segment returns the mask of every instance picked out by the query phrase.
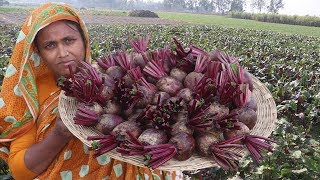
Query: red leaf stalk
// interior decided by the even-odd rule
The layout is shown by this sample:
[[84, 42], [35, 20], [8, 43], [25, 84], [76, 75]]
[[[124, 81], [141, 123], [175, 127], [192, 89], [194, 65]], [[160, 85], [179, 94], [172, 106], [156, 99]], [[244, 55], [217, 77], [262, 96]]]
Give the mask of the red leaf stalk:
[[148, 151], [144, 149], [144, 146], [131, 132], [127, 131], [127, 133], [128, 135], [126, 140], [120, 144], [120, 146], [115, 150], [120, 153], [126, 156], [141, 155], [145, 155], [147, 152]]
[[114, 60], [114, 56], [113, 58], [114, 55], [110, 54], [109, 57], [105, 56], [102, 57], [98, 59], [97, 60], [98, 65], [103, 69], [106, 70], [110, 67], [113, 66], [117, 65], [116, 64]]
[[125, 70], [127, 71], [131, 69], [132, 68], [132, 64], [133, 54], [127, 55], [126, 51], [124, 50], [126, 49], [121, 50], [123, 51], [117, 50], [116, 57], [116, 59], [115, 59], [118, 64]]
[[271, 144], [265, 142], [265, 141], [270, 142], [275, 142], [274, 140], [267, 138], [266, 138], [262, 136], [252, 135], [246, 135], [243, 140], [243, 142], [249, 151], [256, 163], [260, 164], [260, 159], [262, 159], [261, 150], [266, 150], [270, 152], [274, 151], [273, 150], [273, 148]]
[[141, 53], [142, 53], [146, 51], [150, 40], [150, 35], [148, 35], [144, 38], [145, 37], [138, 37], [138, 38], [134, 40], [130, 40], [129, 42], [131, 46], [135, 49], [136, 52]]
[[80, 106], [79, 105], [78, 110], [75, 115], [74, 120], [75, 124], [86, 126], [92, 126], [99, 122], [99, 114], [96, 112], [87, 108], [84, 106]]

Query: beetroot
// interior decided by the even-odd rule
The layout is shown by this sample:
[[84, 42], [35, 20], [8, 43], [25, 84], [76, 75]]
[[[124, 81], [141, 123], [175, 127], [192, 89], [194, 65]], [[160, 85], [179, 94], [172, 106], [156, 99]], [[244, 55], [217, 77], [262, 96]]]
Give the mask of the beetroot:
[[149, 61], [145, 68], [143, 70], [144, 72], [153, 77], [157, 79], [158, 79], [156, 85], [160, 91], [162, 91], [166, 92], [172, 96], [174, 96], [177, 92], [183, 88], [183, 86], [181, 82], [174, 78], [166, 75], [163, 65], [159, 62], [157, 62], [153, 60], [152, 60], [150, 61]]
[[119, 66], [113, 66], [109, 67], [106, 71], [106, 74], [110, 76], [112, 78], [117, 78], [117, 79], [121, 78], [125, 75], [125, 71]]
[[195, 141], [196, 143], [196, 149], [199, 154], [207, 157], [211, 155], [210, 146], [215, 143], [219, 142], [221, 140], [220, 138], [220, 134], [217, 132], [212, 132], [208, 133], [204, 133], [196, 137]]
[[180, 69], [176, 68], [173, 68], [170, 72], [170, 76], [180, 81], [181, 82], [183, 82], [185, 78], [187, 75], [187, 73], [186, 73]]
[[174, 78], [169, 76], [162, 78], [158, 80], [157, 84], [156, 84], [159, 89], [160, 90], [166, 92], [172, 96], [176, 94], [177, 92], [183, 88], [183, 87], [182, 83], [178, 81]]
[[176, 96], [179, 97], [183, 98], [184, 101], [187, 102], [191, 101], [193, 99], [193, 95], [192, 91], [188, 88], [184, 88], [182, 89], [178, 92]]
[[250, 129], [252, 129], [255, 125], [257, 121], [257, 116], [256, 112], [252, 109], [244, 107], [245, 108], [238, 108], [231, 111], [232, 112], [236, 112], [239, 114], [233, 117], [237, 119], [239, 120], [239, 121], [243, 123]]
[[249, 101], [245, 104], [245, 107], [252, 109], [255, 111], [257, 111], [257, 102], [255, 97], [251, 94]]
[[209, 116], [213, 116], [214, 120], [218, 120], [225, 116], [229, 114], [229, 109], [228, 107], [215, 102], [213, 103], [209, 106], [209, 108], [207, 112]]
[[199, 81], [203, 78], [204, 74], [202, 72], [206, 69], [207, 65], [207, 56], [203, 56], [202, 54], [199, 54], [197, 58], [197, 59], [194, 72], [189, 73], [185, 78], [184, 81], [184, 87], [191, 89], [194, 89]]
[[96, 129], [106, 135], [110, 134], [111, 131], [118, 125], [124, 121], [122, 117], [114, 114], [103, 114], [100, 119], [100, 120], [96, 125]]
[[96, 150], [94, 155], [97, 156], [110, 151], [116, 148], [117, 147], [127, 139], [131, 137], [128, 137], [128, 132], [130, 132], [130, 135], [136, 138], [137, 137], [142, 133], [142, 131], [140, 127], [136, 122], [132, 121], [126, 121], [119, 124], [114, 128], [110, 134], [111, 135], [94, 136], [90, 136], [86, 139], [89, 140], [93, 140], [92, 144], [92, 148]]
[[249, 134], [249, 129], [244, 123], [240, 122], [237, 122], [233, 124], [235, 125], [233, 126], [237, 127], [230, 130], [226, 131], [223, 132], [223, 135], [225, 139], [229, 139], [240, 135]]
[[[140, 97], [135, 100], [137, 100], [136, 105], [139, 108], [143, 108], [147, 105], [151, 103], [155, 93], [157, 92], [157, 90], [156, 86], [148, 82], [147, 81], [143, 76], [141, 72], [140, 67], [135, 67], [137, 68], [134, 68], [129, 71], [128, 72], [132, 79], [136, 81], [136, 90], [140, 96]], [[131, 91], [129, 95], [133, 93], [133, 91]]]
[[99, 105], [99, 104], [95, 102], [95, 103], [92, 104], [94, 105], [87, 105], [83, 103], [79, 103], [78, 106], [80, 106], [84, 107], [89, 110], [96, 112], [99, 116], [104, 113], [104, 108]]
[[168, 142], [168, 138], [167, 134], [163, 131], [158, 129], [147, 129], [139, 136], [138, 140], [144, 145], [152, 145], [163, 144]]
[[193, 134], [193, 130], [191, 128], [187, 127], [188, 117], [188, 113], [186, 112], [181, 112], [177, 114], [176, 119], [177, 122], [176, 123], [172, 125], [172, 129], [171, 134], [173, 136], [181, 132], [192, 135]]
[[250, 92], [251, 91], [253, 91], [253, 81], [250, 73], [246, 70], [244, 70], [244, 83], [250, 84], [249, 85]]
[[244, 138], [242, 137], [235, 137], [231, 139], [222, 141], [219, 141], [219, 134], [205, 133], [207, 134], [203, 134], [196, 139], [198, 151], [199, 153], [200, 154], [204, 156], [211, 157], [225, 170], [237, 170], [238, 166], [237, 160], [242, 156], [230, 150], [230, 148], [238, 148], [236, 147], [242, 148], [242, 145], [234, 143]]
[[132, 62], [134, 67], [137, 67], [138, 66], [142, 69], [145, 67], [146, 63], [144, 59], [142, 54], [134, 54], [133, 57], [133, 62]]
[[148, 151], [146, 155], [152, 156], [151, 157], [149, 161], [148, 159], [147, 165], [153, 169], [155, 169], [160, 166], [174, 157], [176, 159], [180, 161], [183, 161], [189, 159], [192, 155], [195, 149], [195, 142], [194, 138], [190, 135], [185, 133], [178, 133], [170, 139], [168, 144], [164, 144], [156, 145], [145, 146], [144, 149]]
[[161, 91], [157, 91], [159, 92], [155, 93], [153, 99], [152, 98], [152, 103], [150, 104], [155, 105], [160, 104], [158, 105], [164, 104], [167, 100], [168, 98], [169, 100], [170, 96], [168, 93]]
[[108, 100], [104, 108], [105, 111], [103, 111], [107, 114], [115, 114], [120, 115], [121, 113], [121, 106], [116, 101], [112, 100]]

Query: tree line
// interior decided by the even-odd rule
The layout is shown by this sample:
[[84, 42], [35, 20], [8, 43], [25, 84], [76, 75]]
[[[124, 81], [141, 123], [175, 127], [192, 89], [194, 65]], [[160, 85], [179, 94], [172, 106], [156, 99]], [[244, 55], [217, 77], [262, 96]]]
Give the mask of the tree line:
[[246, 5], [249, 5], [252, 9], [259, 10], [257, 11], [261, 12], [264, 10], [271, 13], [278, 13], [280, 9], [284, 7], [284, 5], [283, 0], [252, 0], [249, 2], [245, 0], [164, 0], [163, 3], [164, 8], [170, 10], [178, 10], [183, 11], [200, 12], [217, 13], [224, 14], [230, 12], [243, 12], [245, 8]]
[[[231, 12], [244, 12], [245, 6], [250, 6], [251, 8], [260, 12], [264, 11], [277, 14], [282, 7], [283, 9], [284, 5], [283, 0], [164, 0], [160, 2], [155, 3], [155, 2], [139, 0], [110, 0], [108, 1], [113, 7], [133, 9], [131, 8], [138, 9], [163, 10], [170, 11], [194, 12], [201, 13], [210, 13], [225, 14]], [[102, 0], [95, 0], [98, 1], [104, 1]]]
[[[150, 0], [92, 0], [88, 1], [78, 0], [66, 1], [68, 0], [56, 0], [56, 2], [64, 2], [69, 3], [75, 7], [84, 8], [92, 8], [96, 7], [118, 9], [135, 9], [154, 10], [175, 11], [186, 12], [205, 13], [226, 14], [230, 12], [244, 12], [245, 7], [249, 6], [253, 9], [259, 12], [268, 12], [277, 14], [280, 9], [284, 7], [283, 0], [165, 0], [158, 2], [154, 2]], [[0, 6], [4, 5], [8, 5], [10, 1], [4, 0], [0, 0]], [[42, 0], [31, 0], [30, 2], [39, 2]]]

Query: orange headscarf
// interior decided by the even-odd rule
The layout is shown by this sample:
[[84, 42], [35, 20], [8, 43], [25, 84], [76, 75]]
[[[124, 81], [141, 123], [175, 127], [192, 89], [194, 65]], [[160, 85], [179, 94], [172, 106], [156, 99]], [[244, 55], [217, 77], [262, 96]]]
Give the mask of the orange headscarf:
[[[84, 35], [84, 39], [86, 46], [86, 61], [90, 61], [90, 50], [87, 30], [83, 22], [74, 9], [67, 5], [61, 4], [47, 3], [34, 10], [24, 23], [20, 32], [17, 38], [15, 47], [13, 53], [6, 71], [5, 77], [3, 81], [1, 94], [0, 95], [0, 142], [6, 146], [0, 147], [0, 156], [6, 159], [1, 152], [7, 153], [9, 143], [3, 143], [5, 142], [9, 142], [22, 135], [34, 126], [38, 119], [40, 114], [40, 104], [38, 91], [39, 83], [43, 83], [42, 88], [50, 81], [54, 81], [53, 75], [41, 59], [37, 52], [33, 42], [37, 33], [43, 28], [53, 22], [61, 20], [70, 20], [79, 23]], [[49, 81], [38, 81], [42, 78], [46, 78]]]

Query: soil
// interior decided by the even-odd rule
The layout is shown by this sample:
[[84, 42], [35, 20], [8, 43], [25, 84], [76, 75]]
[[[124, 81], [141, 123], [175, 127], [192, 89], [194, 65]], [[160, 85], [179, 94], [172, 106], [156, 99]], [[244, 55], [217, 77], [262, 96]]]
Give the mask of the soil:
[[[123, 16], [117, 16], [97, 15], [83, 14], [81, 16], [86, 24], [108, 24], [112, 25], [131, 24], [153, 24], [174, 25], [181, 25], [188, 24], [190, 23], [183, 22], [164, 19], [158, 18], [133, 17]], [[23, 24], [23, 23], [26, 19], [28, 15], [29, 14], [13, 13], [0, 13], [0, 23], [1, 25], [6, 24]]]

